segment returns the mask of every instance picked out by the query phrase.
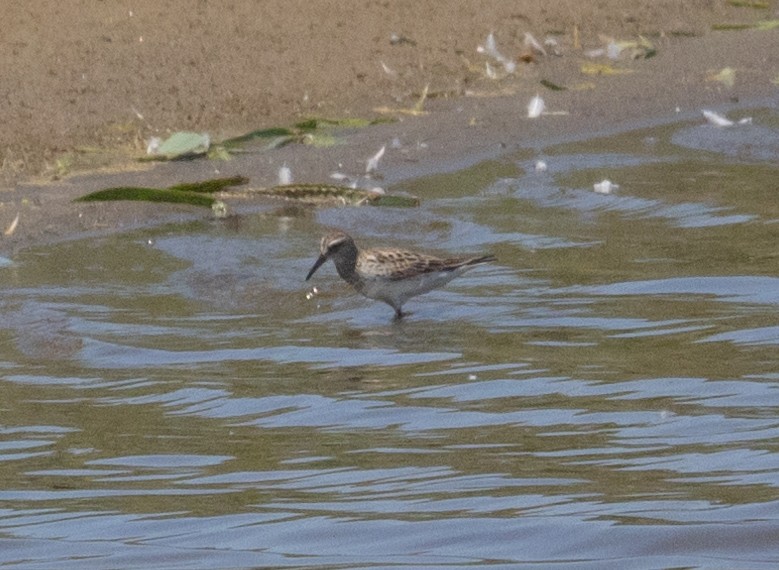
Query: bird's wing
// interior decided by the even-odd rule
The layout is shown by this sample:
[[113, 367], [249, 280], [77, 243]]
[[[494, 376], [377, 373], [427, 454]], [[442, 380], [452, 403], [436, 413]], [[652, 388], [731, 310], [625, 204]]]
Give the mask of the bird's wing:
[[421, 274], [437, 271], [442, 271], [454, 268], [447, 265], [447, 261], [433, 256], [403, 250], [387, 249], [373, 249], [361, 252], [361, 257], [359, 264], [372, 273], [394, 280], [402, 279]]
[[429, 255], [405, 250], [393, 249], [372, 249], [361, 251], [358, 265], [372, 274], [394, 280], [404, 279], [412, 276], [441, 271], [453, 271], [462, 267], [495, 261], [495, 257], [491, 255], [472, 257], [459, 257], [443, 259]]

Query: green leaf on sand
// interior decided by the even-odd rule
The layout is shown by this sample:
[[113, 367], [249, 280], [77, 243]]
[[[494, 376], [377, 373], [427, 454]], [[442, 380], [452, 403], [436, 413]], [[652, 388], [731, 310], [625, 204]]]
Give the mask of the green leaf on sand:
[[206, 155], [208, 159], [215, 160], [221, 160], [225, 161], [232, 160], [232, 155], [224, 146], [220, 145], [216, 145], [211, 147], [211, 148]]
[[250, 182], [248, 178], [241, 176], [213, 179], [200, 182], [190, 183], [184, 183], [168, 187], [167, 189], [185, 192], [208, 193], [212, 193], [224, 190], [229, 187], [244, 185]]
[[546, 79], [542, 79], [540, 82], [542, 86], [543, 86], [553, 91], [562, 91], [567, 90], [567, 87], [561, 86], [554, 83]]
[[327, 128], [361, 128], [381, 123], [391, 122], [390, 119], [383, 118], [375, 119], [353, 118], [335, 118], [311, 117], [294, 124], [292, 128], [282, 127], [274, 127], [252, 131], [248, 133], [222, 141], [221, 146], [232, 147], [257, 139], [274, 139], [269, 143], [268, 148], [278, 148], [294, 142], [301, 143], [306, 143], [304, 136], [320, 129]]
[[328, 184], [292, 184], [267, 188], [251, 188], [244, 190], [232, 191], [225, 193], [224, 198], [235, 197], [249, 198], [255, 196], [268, 196], [307, 205], [319, 206], [338, 205], [350, 205], [355, 206], [368, 205], [402, 207], [415, 207], [419, 205], [419, 198], [409, 195], [389, 195], [362, 189], [358, 189]]
[[206, 134], [180, 131], [175, 133], [160, 144], [154, 155], [170, 160], [187, 156], [193, 156], [206, 153], [210, 145], [210, 137]]
[[735, 7], [742, 7], [758, 9], [766, 9], [770, 8], [769, 2], [754, 0], [728, 0], [728, 4], [729, 4]]
[[385, 117], [374, 119], [366, 119], [357, 117], [351, 118], [333, 118], [311, 117], [295, 125], [295, 128], [311, 130], [319, 128], [362, 128], [378, 124], [391, 122], [394, 120]]
[[756, 23], [755, 28], [759, 30], [771, 30], [779, 27], [779, 19], [775, 19], [771, 20], [761, 20]]
[[113, 201], [139, 201], [163, 203], [176, 203], [207, 207], [211, 208], [216, 201], [210, 194], [221, 191], [228, 187], [246, 184], [249, 179], [239, 176], [229, 178], [215, 179], [192, 183], [184, 183], [165, 188], [133, 187], [118, 187], [97, 191], [75, 199], [80, 202]]
[[262, 196], [279, 198], [305, 205], [323, 206], [332, 205], [350, 205], [355, 206], [368, 205], [398, 207], [414, 207], [419, 205], [419, 198], [409, 195], [389, 195], [362, 189], [358, 189], [328, 184], [295, 184], [265, 188], [252, 188], [237, 190], [231, 187], [245, 185], [249, 179], [239, 176], [227, 178], [214, 179], [191, 183], [183, 183], [164, 188], [134, 187], [116, 187], [90, 193], [75, 200], [81, 202], [118, 201], [141, 201], [163, 203], [187, 204], [215, 209], [215, 206], [224, 207], [220, 200], [216, 199], [213, 194], [221, 192], [220, 198], [249, 198]]
[[287, 137], [295, 135], [293, 131], [287, 128], [277, 127], [272, 127], [274, 128], [263, 129], [252, 131], [243, 135], [225, 140], [220, 143], [224, 146], [232, 146], [244, 143], [256, 139], [267, 139]]
[[754, 24], [736, 24], [725, 23], [721, 24], [712, 24], [712, 30], [719, 31], [746, 30], [754, 27]]
[[213, 197], [203, 194], [163, 189], [139, 187], [117, 187], [91, 193], [75, 200], [81, 202], [110, 201], [136, 201], [189, 204], [198, 206], [211, 207], [215, 201]]

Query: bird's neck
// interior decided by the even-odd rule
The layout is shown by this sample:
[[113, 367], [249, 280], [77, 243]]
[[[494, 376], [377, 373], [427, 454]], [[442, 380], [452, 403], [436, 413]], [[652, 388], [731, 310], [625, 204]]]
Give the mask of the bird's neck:
[[360, 278], [356, 271], [356, 267], [358, 254], [357, 248], [353, 247], [341, 252], [338, 256], [333, 258], [339, 276], [346, 281], [351, 284], [358, 282]]

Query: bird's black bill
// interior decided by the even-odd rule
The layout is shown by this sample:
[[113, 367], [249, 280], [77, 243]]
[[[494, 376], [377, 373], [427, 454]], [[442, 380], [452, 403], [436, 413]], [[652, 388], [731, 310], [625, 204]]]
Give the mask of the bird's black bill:
[[307, 275], [305, 279], [307, 282], [317, 270], [327, 259], [324, 255], [320, 255]]

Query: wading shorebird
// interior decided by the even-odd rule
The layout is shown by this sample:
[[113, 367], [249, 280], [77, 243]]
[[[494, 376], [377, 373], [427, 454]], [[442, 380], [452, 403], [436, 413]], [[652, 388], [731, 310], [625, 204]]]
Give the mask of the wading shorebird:
[[320, 255], [306, 277], [307, 282], [321, 265], [329, 259], [333, 260], [339, 276], [366, 297], [388, 303], [395, 311], [395, 319], [403, 318], [402, 305], [410, 298], [440, 287], [477, 265], [497, 261], [493, 255], [470, 257], [440, 258], [425, 254], [395, 248], [359, 249], [352, 238], [344, 232], [337, 231], [323, 236], [320, 245]]

